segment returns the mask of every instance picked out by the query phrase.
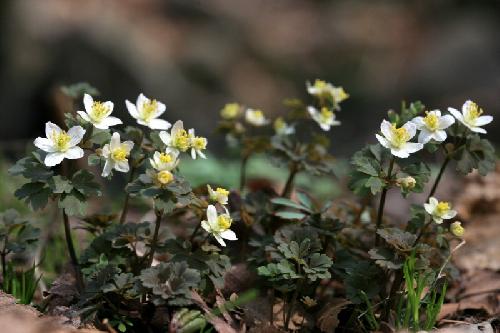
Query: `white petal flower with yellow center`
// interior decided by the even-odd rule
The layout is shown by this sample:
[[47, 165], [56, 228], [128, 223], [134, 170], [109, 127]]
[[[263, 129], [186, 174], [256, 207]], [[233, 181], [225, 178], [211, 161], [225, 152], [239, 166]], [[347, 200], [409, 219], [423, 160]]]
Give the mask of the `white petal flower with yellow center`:
[[445, 219], [450, 219], [456, 216], [457, 212], [451, 209], [451, 206], [449, 202], [439, 201], [434, 197], [430, 197], [429, 202], [424, 204], [424, 207], [427, 213], [431, 215], [433, 219], [437, 224], [441, 224]]
[[221, 204], [222, 205], [226, 205], [228, 202], [228, 197], [230, 193], [229, 191], [223, 188], [218, 187], [216, 190], [213, 190], [210, 185], [207, 185], [208, 193], [210, 201]]
[[381, 130], [382, 136], [376, 133], [376, 137], [380, 144], [386, 148], [391, 150], [391, 154], [397, 157], [406, 158], [411, 154], [423, 149], [423, 143], [418, 143], [408, 142], [416, 135], [416, 126], [414, 123], [410, 122], [405, 123], [402, 127], [398, 128], [394, 125], [384, 119], [381, 124]]
[[207, 139], [203, 137], [200, 137], [195, 135], [195, 131], [194, 129], [190, 129], [188, 133], [189, 139], [190, 140], [191, 154], [192, 159], [196, 159], [197, 157], [198, 156], [204, 159], [206, 159], [206, 155], [202, 151], [206, 149], [207, 143]]
[[340, 103], [349, 97], [349, 96], [342, 87], [336, 87], [330, 83], [322, 80], [316, 79], [312, 86], [308, 81], [306, 85], [308, 93], [319, 98], [326, 98], [331, 97], [336, 104]]
[[224, 107], [220, 112], [220, 114], [223, 119], [230, 120], [237, 118], [242, 112], [242, 106], [237, 103], [229, 103], [224, 106]]
[[456, 221], [452, 223], [451, 222], [450, 229], [451, 233], [457, 237], [461, 238], [464, 236], [465, 230], [462, 226], [461, 223], [462, 222]]
[[150, 159], [150, 163], [153, 168], [158, 171], [163, 171], [165, 170], [170, 171], [176, 168], [179, 162], [178, 158], [179, 152], [176, 150], [169, 148], [167, 148], [165, 152], [160, 152], [156, 151], [153, 156], [154, 157]]
[[313, 120], [314, 120], [318, 123], [322, 130], [327, 131], [329, 131], [332, 126], [337, 126], [341, 124], [341, 122], [336, 120], [335, 117], [335, 113], [327, 108], [328, 107], [322, 107], [320, 111], [314, 107], [312, 106], [308, 106], [307, 108], [308, 112]]
[[223, 214], [218, 215], [217, 211], [215, 206], [209, 205], [207, 209], [207, 220], [202, 221], [201, 225], [204, 230], [213, 235], [220, 245], [225, 246], [226, 245], [223, 239], [232, 240], [232, 241], [237, 240], [237, 236], [230, 228], [232, 222], [231, 218], [227, 212]]
[[489, 115], [482, 115], [483, 111], [477, 104], [470, 100], [467, 100], [462, 107], [462, 112], [450, 107], [449, 106], [448, 110], [451, 114], [464, 125], [472, 131], [479, 133], [488, 133], [481, 127], [488, 124], [493, 121], [493, 117]]
[[163, 131], [159, 132], [159, 136], [163, 143], [172, 149], [182, 152], [186, 152], [191, 146], [191, 142], [190, 137], [186, 130], [184, 129], [182, 120], [178, 120], [172, 127], [170, 133]]
[[246, 110], [245, 114], [245, 118], [246, 122], [254, 126], [263, 126], [269, 124], [270, 120], [266, 119], [264, 114], [262, 110], [255, 110], [250, 108]]
[[295, 133], [295, 129], [292, 125], [288, 125], [284, 120], [282, 117], [278, 117], [274, 122], [273, 126], [275, 131], [277, 135], [281, 135], [285, 136], [286, 135], [290, 135]]
[[92, 123], [96, 128], [101, 129], [107, 129], [112, 126], [122, 124], [122, 122], [119, 118], [110, 116], [113, 111], [114, 104], [110, 101], [102, 102], [98, 101], [94, 101], [92, 97], [88, 94], [85, 94], [83, 99], [85, 111], [77, 111], [81, 118], [88, 122]]
[[412, 121], [417, 127], [420, 132], [418, 138], [418, 142], [423, 144], [427, 143], [431, 140], [438, 142], [442, 142], [446, 140], [447, 136], [445, 129], [451, 126], [456, 120], [450, 115], [441, 116], [441, 110], [434, 110], [432, 111], [426, 111], [426, 117], [415, 117]]
[[86, 131], [80, 126], [74, 126], [67, 132], [51, 122], [47, 122], [45, 131], [46, 135], [46, 138], [39, 137], [34, 140], [34, 145], [40, 149], [48, 153], [45, 158], [44, 162], [46, 166], [51, 167], [60, 164], [65, 159], [78, 159], [84, 157], [84, 152], [81, 148], [77, 146], [83, 138]]
[[112, 136], [109, 144], [106, 144], [102, 149], [102, 155], [106, 160], [102, 173], [102, 177], [106, 177], [110, 174], [113, 169], [120, 172], [128, 172], [130, 168], [129, 165], [128, 158], [133, 147], [134, 143], [131, 141], [120, 142], [120, 133], [115, 132]]
[[169, 184], [174, 180], [174, 176], [172, 172], [168, 170], [162, 170], [156, 173], [156, 182], [161, 186], [165, 186]]
[[166, 108], [165, 104], [161, 103], [156, 100], [152, 100], [146, 97], [141, 93], [138, 97], [135, 105], [126, 99], [126, 106], [131, 116], [136, 119], [138, 124], [146, 126], [154, 130], [167, 130], [171, 127], [170, 123], [162, 119], [157, 119], [165, 112]]

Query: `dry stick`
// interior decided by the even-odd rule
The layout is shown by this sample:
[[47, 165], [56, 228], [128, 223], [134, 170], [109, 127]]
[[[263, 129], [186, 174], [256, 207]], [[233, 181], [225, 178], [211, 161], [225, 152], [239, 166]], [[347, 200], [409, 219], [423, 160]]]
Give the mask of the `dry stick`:
[[76, 279], [78, 291], [82, 291], [84, 286], [81, 272], [76, 253], [74, 248], [73, 241], [71, 235], [71, 230], [68, 216], [64, 209], [62, 209], [64, 227], [65, 233], [65, 237], [71, 261], [74, 271]]
[[[385, 206], [386, 196], [389, 188], [387, 185], [382, 191], [380, 199], [380, 202], [378, 210], [376, 225], [376, 231], [375, 246], [378, 246], [380, 241], [380, 237], [377, 231], [381, 227], [383, 218], [384, 206]], [[390, 162], [389, 167], [387, 174], [387, 179], [390, 180], [392, 171], [394, 166], [395, 158], [393, 155]]]
[[155, 228], [153, 238], [151, 245], [151, 249], [148, 255], [148, 265], [146, 266], [150, 267], [153, 261], [158, 239], [160, 226], [162, 217], [163, 217], [163, 212], [161, 211], [156, 211], [155, 209], [156, 219], [155, 224]]
[[287, 180], [284, 187], [283, 191], [281, 195], [283, 197], [289, 198], [290, 197], [293, 190], [294, 180], [299, 170], [296, 162], [292, 162], [292, 164], [290, 168], [290, 172]]

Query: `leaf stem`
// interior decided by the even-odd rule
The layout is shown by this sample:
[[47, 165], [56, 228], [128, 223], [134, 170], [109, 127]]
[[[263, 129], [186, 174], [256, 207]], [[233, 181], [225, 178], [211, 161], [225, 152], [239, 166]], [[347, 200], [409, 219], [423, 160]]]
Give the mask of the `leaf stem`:
[[148, 259], [147, 263], [148, 263], [147, 267], [150, 267], [153, 261], [156, 250], [158, 239], [160, 226], [163, 215], [162, 211], [155, 210], [156, 217], [154, 235], [153, 233], [153, 238], [150, 251], [148, 255]]
[[[122, 213], [120, 217], [119, 224], [123, 224], [125, 222], [128, 211], [130, 198], [130, 193], [127, 192], [124, 202], [124, 207], [123, 205]], [[135, 176], [138, 167], [142, 161], [144, 159], [138, 159], [140, 160], [134, 162], [131, 169], [128, 183], [132, 182]], [[144, 138], [144, 133], [141, 132], [141, 135], [139, 140], [138, 141], [137, 146], [142, 147], [142, 145]]]
[[66, 209], [62, 209], [64, 227], [65, 233], [65, 237], [70, 257], [71, 261], [74, 270], [78, 291], [82, 291], [84, 286], [83, 279], [78, 260], [74, 247], [73, 242], [71, 235], [71, 230], [68, 216], [65, 210]]
[[295, 176], [296, 176], [299, 170], [298, 171], [298, 166], [296, 162], [292, 162], [292, 164], [290, 168], [290, 172], [282, 192], [281, 196], [286, 198], [290, 197], [293, 190]]
[[448, 164], [449, 163], [451, 158], [450, 157], [448, 153], [445, 158], [437, 176], [430, 192], [427, 198], [427, 202], [431, 196], [432, 197], [435, 193], [437, 189], [437, 187]]
[[[377, 232], [380, 227], [381, 227], [382, 223], [385, 204], [387, 192], [388, 192], [389, 186], [385, 186], [381, 194], [380, 200], [377, 217], [376, 224], [376, 228], [375, 233], [376, 231], [375, 240], [375, 246], [377, 246], [378, 245], [380, 241], [380, 237]], [[387, 175], [387, 180], [391, 180], [390, 179], [392, 175], [392, 171], [394, 166], [395, 158], [393, 155], [390, 161], [388, 170]]]
[[246, 154], [244, 155], [243, 155], [240, 168], [240, 185], [239, 187], [240, 193], [243, 192], [244, 189], [246, 184], [246, 173], [247, 165], [250, 155], [251, 154]]

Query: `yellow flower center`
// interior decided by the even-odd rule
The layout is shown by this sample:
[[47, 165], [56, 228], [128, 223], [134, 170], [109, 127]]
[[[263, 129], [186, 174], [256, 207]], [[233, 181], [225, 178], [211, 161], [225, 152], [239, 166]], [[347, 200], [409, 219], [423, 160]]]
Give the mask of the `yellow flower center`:
[[157, 173], [157, 178], [158, 182], [162, 184], [162, 185], [166, 185], [173, 181], [174, 177], [172, 173], [169, 171], [165, 170]]
[[165, 153], [161, 153], [159, 157], [159, 158], [162, 163], [169, 163], [173, 161], [173, 157], [169, 154]]
[[202, 150], [206, 149], [207, 143], [207, 139], [203, 137], [194, 137], [192, 141], [192, 147], [196, 150]]
[[142, 105], [142, 112], [141, 117], [147, 121], [152, 119], [150, 118], [153, 118], [157, 111], [158, 107], [158, 102], [155, 100], [147, 100], [149, 101], [145, 101]]
[[122, 147], [120, 147], [113, 150], [112, 154], [112, 158], [116, 161], [122, 162], [127, 160], [128, 154], [127, 150]]
[[483, 114], [483, 111], [476, 103], [472, 102], [468, 105], [468, 113], [466, 113], [465, 117], [465, 121], [471, 124], [474, 124], [477, 118]]
[[260, 120], [264, 118], [264, 113], [260, 110], [255, 110], [253, 113], [253, 117], [258, 120]]
[[58, 133], [54, 131], [52, 135], [52, 140], [58, 151], [64, 152], [68, 150], [70, 148], [69, 145], [71, 138], [65, 131], [62, 131]]
[[393, 123], [392, 128], [393, 138], [392, 143], [395, 147], [399, 148], [407, 142], [410, 138], [410, 136], [408, 132], [404, 127], [398, 128]]
[[187, 151], [187, 150], [190, 146], [190, 138], [187, 132], [183, 129], [184, 130], [180, 130], [174, 138], [173, 141], [173, 146], [182, 151], [183, 152]]
[[232, 219], [226, 214], [222, 214], [217, 217], [217, 223], [220, 230], [223, 231], [229, 229], [232, 223]]
[[464, 235], [465, 231], [466, 230], [462, 227], [460, 222], [455, 222], [451, 224], [450, 229], [453, 234], [458, 237], [462, 237]]
[[226, 197], [228, 196], [230, 192], [227, 190], [223, 188], [219, 188], [221, 187], [217, 188], [215, 192], [219, 195], [222, 196]]
[[329, 121], [334, 115], [333, 111], [330, 110], [326, 107], [322, 107], [320, 112], [321, 122], [325, 123]]
[[338, 87], [340, 88], [336, 88], [335, 91], [334, 97], [336, 102], [341, 102], [349, 97], [349, 96], [342, 87]]
[[109, 111], [107, 107], [102, 103], [98, 101], [94, 101], [91, 108], [91, 112], [90, 117], [95, 121], [99, 122], [103, 120], [108, 114]]
[[276, 119], [274, 123], [274, 127], [275, 131], [279, 132], [279, 131], [283, 130], [286, 126], [286, 124], [282, 117], [280, 117]]
[[431, 131], [435, 131], [438, 129], [439, 125], [439, 120], [438, 116], [434, 113], [431, 113], [426, 111], [426, 115], [423, 120], [429, 130], [430, 129]]
[[232, 119], [236, 118], [239, 114], [241, 109], [240, 105], [237, 103], [228, 103], [230, 104], [226, 104], [224, 108], [221, 111], [221, 117], [225, 119]]
[[316, 79], [314, 83], [313, 87], [319, 90], [325, 89], [327, 86], [327, 85], [326, 81], [321, 80], [317, 79]]
[[444, 214], [450, 210], [450, 204], [447, 202], [439, 202], [436, 207], [436, 214], [440, 216]]

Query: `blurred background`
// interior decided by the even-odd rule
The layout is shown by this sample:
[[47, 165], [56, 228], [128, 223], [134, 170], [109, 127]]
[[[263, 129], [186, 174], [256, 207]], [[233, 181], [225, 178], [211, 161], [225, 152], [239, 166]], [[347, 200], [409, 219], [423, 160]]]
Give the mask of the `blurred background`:
[[[85, 81], [101, 90], [101, 99], [114, 101], [116, 115], [131, 122], [124, 104], [125, 99], [135, 100], [140, 91], [167, 104], [166, 119], [172, 122], [181, 119], [200, 134], [209, 137], [209, 150], [220, 155], [223, 139], [213, 133], [220, 108], [227, 102], [233, 101], [260, 108], [271, 115], [283, 113], [282, 100], [288, 97], [306, 98], [305, 81], [320, 78], [342, 86], [351, 94], [339, 116], [343, 124], [332, 131], [334, 153], [346, 157], [367, 142], [373, 142], [381, 119], [389, 108], [399, 108], [401, 101], [421, 100], [430, 108], [460, 107], [468, 97], [478, 102], [488, 114], [500, 115], [500, 1], [372, 1], [216, 0], [189, 1], [183, 0], [1, 0], [0, 5], [0, 144], [3, 151], [9, 153], [24, 150], [28, 141], [43, 133], [44, 122], [55, 118], [55, 92], [59, 85]], [[488, 136], [496, 143], [500, 142], [499, 121], [488, 125]]]

